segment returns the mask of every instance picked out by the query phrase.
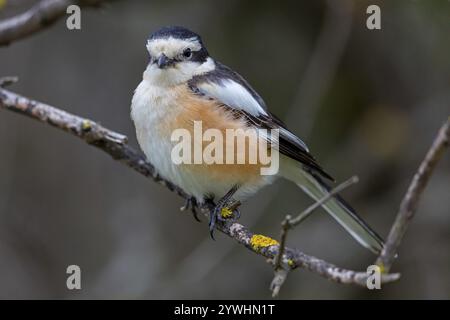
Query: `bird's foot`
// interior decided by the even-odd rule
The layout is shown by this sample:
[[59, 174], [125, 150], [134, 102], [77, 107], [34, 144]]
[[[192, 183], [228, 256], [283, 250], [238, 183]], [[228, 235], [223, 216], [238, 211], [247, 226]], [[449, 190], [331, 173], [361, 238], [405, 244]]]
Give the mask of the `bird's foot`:
[[208, 212], [210, 213], [209, 228], [211, 237], [214, 239], [214, 232], [215, 226], [217, 221], [223, 222], [228, 221], [234, 222], [240, 218], [240, 212], [238, 209], [241, 203], [238, 201], [229, 202], [225, 201], [221, 201], [219, 200], [217, 204]]
[[187, 198], [185, 203], [180, 209], [181, 211], [185, 211], [190, 209], [192, 214], [196, 221], [201, 222], [201, 221], [198, 216], [198, 211], [199, 207], [197, 201], [195, 197], [191, 197]]
[[241, 204], [241, 202], [239, 201], [232, 201], [227, 205], [222, 207], [220, 211], [220, 215], [218, 216], [218, 220], [223, 221], [230, 221], [234, 222], [240, 218], [240, 212], [238, 208]]

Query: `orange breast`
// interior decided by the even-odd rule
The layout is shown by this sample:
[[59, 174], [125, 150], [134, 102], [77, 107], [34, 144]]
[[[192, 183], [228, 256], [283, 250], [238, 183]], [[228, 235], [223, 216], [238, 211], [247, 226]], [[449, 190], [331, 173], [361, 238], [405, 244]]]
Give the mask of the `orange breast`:
[[[170, 132], [165, 132], [163, 136], [170, 137], [173, 131], [177, 129], [186, 129], [191, 137], [191, 152], [190, 159], [194, 160], [195, 145], [202, 146], [202, 164], [181, 164], [184, 170], [188, 170], [205, 178], [215, 180], [231, 180], [243, 183], [256, 182], [261, 179], [260, 170], [262, 166], [258, 152], [258, 147], [264, 146], [256, 130], [249, 127], [244, 119], [237, 117], [228, 109], [220, 105], [217, 101], [194, 95], [190, 89], [184, 86], [176, 88], [176, 101], [177, 109], [169, 121], [164, 127]], [[205, 136], [199, 133], [199, 128], [203, 134], [208, 135], [208, 129], [214, 129], [210, 136], [211, 141], [204, 141]], [[205, 156], [215, 160], [212, 164], [205, 163]]]

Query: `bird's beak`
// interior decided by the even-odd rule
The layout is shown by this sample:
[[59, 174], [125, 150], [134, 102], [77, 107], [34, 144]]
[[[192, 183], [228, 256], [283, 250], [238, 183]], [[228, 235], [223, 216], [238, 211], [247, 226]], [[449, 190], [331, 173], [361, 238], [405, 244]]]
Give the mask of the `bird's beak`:
[[172, 60], [168, 58], [165, 54], [161, 54], [156, 63], [158, 67], [158, 68], [163, 69], [167, 67], [172, 64]]

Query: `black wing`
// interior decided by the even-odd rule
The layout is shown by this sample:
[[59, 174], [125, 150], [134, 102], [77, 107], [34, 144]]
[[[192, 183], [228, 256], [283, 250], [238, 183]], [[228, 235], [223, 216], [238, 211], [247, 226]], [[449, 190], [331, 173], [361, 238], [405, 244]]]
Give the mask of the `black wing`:
[[285, 124], [278, 118], [268, 111], [264, 101], [242, 76], [222, 64], [216, 62], [216, 67], [213, 71], [194, 77], [188, 84], [193, 92], [209, 99], [215, 99], [226, 109], [236, 117], [243, 118], [251, 125], [263, 129], [279, 129], [279, 143], [278, 148], [279, 152], [303, 164], [306, 168], [318, 173], [328, 179], [335, 181], [329, 174], [325, 172], [310, 153], [305, 143], [287, 128]]

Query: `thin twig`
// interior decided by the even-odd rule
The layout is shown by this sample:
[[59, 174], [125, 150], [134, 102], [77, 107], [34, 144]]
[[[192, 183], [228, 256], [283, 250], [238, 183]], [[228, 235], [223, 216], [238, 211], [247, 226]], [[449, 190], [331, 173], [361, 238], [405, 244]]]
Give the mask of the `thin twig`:
[[289, 230], [298, 225], [313, 213], [318, 208], [327, 202], [331, 198], [340, 192], [354, 184], [356, 184], [359, 180], [357, 176], [353, 176], [336, 187], [323, 197], [307, 208], [296, 217], [292, 219], [290, 215], [287, 215], [283, 221], [281, 230], [279, 250], [274, 260], [274, 271], [275, 273], [274, 278], [271, 284], [272, 296], [277, 297], [283, 283], [285, 282], [289, 269], [282, 265], [283, 257], [285, 249], [287, 236]]
[[282, 222], [282, 226], [281, 231], [279, 248], [278, 252], [275, 257], [274, 262], [274, 277], [271, 283], [270, 288], [272, 292], [272, 297], [277, 297], [282, 286], [286, 280], [288, 273], [290, 269], [289, 264], [286, 268], [282, 264], [286, 246], [287, 234], [290, 227], [291, 216], [287, 214], [285, 218]]
[[274, 278], [273, 279], [270, 285], [270, 289], [272, 292], [272, 297], [274, 298], [278, 296], [282, 286], [286, 280], [288, 275], [289, 269], [280, 268], [280, 269], [275, 270]]
[[291, 227], [299, 224], [307, 218], [312, 212], [326, 203], [329, 199], [333, 197], [340, 192], [354, 184], [358, 183], [359, 179], [357, 176], [352, 176], [352, 177], [340, 184], [332, 190], [326, 195], [298, 215], [298, 216], [288, 222], [291, 226]]
[[288, 230], [291, 226], [290, 223], [291, 219], [291, 215], [286, 215], [285, 219], [282, 222], [281, 226], [282, 226], [281, 230], [280, 241], [280, 249], [274, 261], [274, 270], [277, 271], [277, 270], [282, 269], [281, 265], [284, 252], [285, 249]]
[[44, 0], [35, 5], [27, 11], [23, 13], [0, 22], [0, 46], [7, 45], [15, 41], [31, 35], [49, 26], [65, 15], [68, 6], [74, 4], [78, 5], [81, 7], [96, 7], [107, 0]]
[[[291, 270], [298, 268], [304, 268], [317, 274], [325, 278], [339, 283], [356, 285], [366, 287], [366, 282], [369, 276], [366, 271], [359, 272], [338, 267], [330, 263], [315, 257], [306, 254], [295, 248], [285, 247], [285, 257]], [[244, 226], [236, 222], [227, 223], [219, 225], [218, 229], [249, 249], [273, 261], [278, 253], [279, 245], [275, 244], [262, 247], [255, 246], [254, 239], [261, 236], [254, 234]], [[400, 274], [397, 273], [393, 274], [381, 274], [381, 283], [387, 283], [395, 281], [400, 278]]]
[[437, 164], [442, 157], [444, 153], [445, 148], [449, 146], [450, 136], [450, 116], [440, 129], [433, 143], [419, 167], [401, 203], [400, 208], [394, 223], [391, 228], [390, 232], [385, 245], [381, 253], [376, 262], [385, 272], [389, 272], [396, 255], [398, 248], [409, 225], [415, 213], [421, 196]]
[[[143, 155], [135, 150], [126, 143], [125, 136], [108, 129], [91, 120], [79, 117], [43, 103], [35, 101], [2, 88], [0, 88], [0, 107], [32, 118], [41, 122], [46, 123], [71, 134], [100, 149], [109, 154], [115, 159], [147, 177], [175, 192], [185, 200], [190, 196], [177, 186], [159, 176], [152, 165], [145, 159]], [[285, 256], [291, 269], [300, 267], [307, 269], [335, 282], [366, 286], [367, 272], [359, 272], [340, 268], [323, 260], [305, 254], [296, 249], [285, 247]], [[240, 223], [229, 221], [220, 221], [216, 224], [216, 228], [253, 252], [266, 258], [274, 260], [280, 248], [277, 242], [271, 238], [254, 234]], [[382, 283], [398, 280], [400, 274], [382, 274]], [[122, 139], [115, 138], [120, 136]]]
[[288, 230], [296, 226], [310, 216], [312, 212], [327, 202], [331, 198], [340, 192], [354, 184], [356, 184], [359, 180], [357, 176], [354, 176], [340, 184], [332, 190], [326, 195], [314, 203], [303, 211], [296, 217], [292, 219], [290, 215], [286, 216], [282, 223], [282, 228], [280, 240], [280, 251], [275, 260], [274, 266], [275, 270], [279, 269], [281, 263]]

